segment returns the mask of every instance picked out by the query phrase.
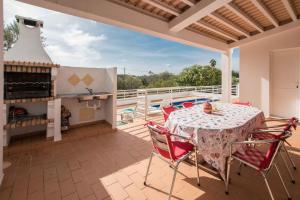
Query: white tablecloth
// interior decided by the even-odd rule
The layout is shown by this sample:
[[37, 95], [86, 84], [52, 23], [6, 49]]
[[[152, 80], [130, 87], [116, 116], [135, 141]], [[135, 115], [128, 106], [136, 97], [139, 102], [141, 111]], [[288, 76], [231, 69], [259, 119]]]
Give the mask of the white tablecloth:
[[254, 129], [263, 125], [264, 115], [262, 111], [254, 107], [250, 107], [241, 105], [222, 103], [213, 103], [213, 106], [219, 111], [212, 114], [207, 114], [203, 112], [202, 105], [197, 105], [190, 108], [177, 110], [171, 113], [165, 125], [165, 126], [169, 128], [173, 134], [175, 134], [191, 138], [194, 144], [198, 146], [199, 151], [205, 160], [217, 170], [218, 170], [223, 178], [225, 177], [225, 172], [226, 160], [229, 155], [229, 144], [234, 141], [244, 141], [248, 135], [248, 133]]

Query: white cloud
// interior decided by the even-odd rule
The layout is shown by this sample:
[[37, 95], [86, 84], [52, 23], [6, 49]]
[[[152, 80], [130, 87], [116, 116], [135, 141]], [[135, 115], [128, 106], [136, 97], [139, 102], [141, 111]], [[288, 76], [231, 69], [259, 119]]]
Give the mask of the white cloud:
[[[71, 26], [69, 31], [65, 31], [62, 36], [64, 40], [68, 45], [76, 47], [87, 47], [93, 44], [93, 43], [102, 41], [106, 39], [105, 35], [103, 34], [102, 34], [98, 36], [94, 36], [79, 29], [79, 25], [77, 24], [72, 26]], [[67, 28], [68, 30], [68, 27]]]
[[78, 66], [95, 66], [99, 65], [102, 58], [100, 51], [96, 49], [96, 46], [106, 39], [105, 34], [96, 35], [96, 36], [84, 31], [77, 25], [67, 26], [58, 28], [48, 33], [46, 37], [52, 38], [50, 43], [46, 48], [47, 52], [48, 52], [55, 62], [65, 65]]
[[94, 67], [103, 67], [101, 64], [102, 57], [99, 49], [97, 49], [102, 42], [108, 38], [103, 34], [92, 34], [87, 31], [83, 30], [79, 24], [83, 22], [86, 23], [91, 23], [91, 20], [87, 20], [57, 12], [33, 6], [12, 0], [4, 0], [4, 18], [6, 23], [10, 23], [15, 19], [14, 15], [19, 15], [38, 19], [44, 21], [44, 27], [42, 30], [43, 34], [46, 38], [46, 51], [54, 62], [62, 65], [87, 67], [91, 66]]

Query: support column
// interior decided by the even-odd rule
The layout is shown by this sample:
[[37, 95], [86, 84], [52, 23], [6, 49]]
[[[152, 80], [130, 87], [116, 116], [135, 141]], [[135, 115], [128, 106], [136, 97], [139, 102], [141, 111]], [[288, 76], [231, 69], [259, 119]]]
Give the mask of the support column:
[[3, 84], [4, 78], [3, 73], [4, 69], [3, 64], [3, 31], [4, 33], [3, 26], [3, 0], [0, 0], [0, 42], [1, 46], [0, 51], [0, 112], [1, 110], [0, 119], [0, 185], [1, 185], [3, 178], [4, 174], [3, 173], [3, 105], [4, 107], [3, 100], [3, 88], [4, 88]]
[[221, 54], [221, 61], [222, 79], [222, 94], [221, 101], [224, 102], [231, 102], [231, 94], [232, 76], [232, 55], [233, 49], [231, 49], [226, 52]]

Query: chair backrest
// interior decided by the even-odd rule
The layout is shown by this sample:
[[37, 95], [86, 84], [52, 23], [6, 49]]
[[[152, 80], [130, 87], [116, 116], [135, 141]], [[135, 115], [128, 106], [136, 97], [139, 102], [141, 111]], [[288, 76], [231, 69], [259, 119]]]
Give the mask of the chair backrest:
[[288, 119], [287, 125], [291, 127], [289, 128], [293, 127], [295, 131], [297, 128], [297, 127], [299, 120], [295, 117], [291, 117], [293, 118]]
[[262, 169], [269, 169], [279, 150], [281, 146], [286, 139], [291, 136], [291, 131], [289, 130], [285, 130], [280, 134], [275, 136], [275, 139], [271, 140], [270, 141], [270, 145], [267, 151], [264, 162], [261, 163], [263, 164], [259, 167]]
[[170, 134], [170, 130], [154, 122], [151, 121], [147, 123], [147, 125], [149, 129], [150, 135], [152, 142], [153, 147], [156, 153], [158, 153], [165, 158], [172, 160], [175, 160], [175, 156], [173, 151]]
[[248, 106], [252, 106], [251, 102], [248, 101], [244, 102], [238, 101], [234, 101], [236, 102], [233, 102], [233, 104], [243, 105]]
[[[296, 117], [292, 117], [292, 118], [286, 120], [286, 123], [275, 125], [270, 127], [273, 128], [278, 128], [283, 127], [283, 130], [287, 130], [292, 131], [292, 127], [295, 131], [297, 128], [298, 122], [299, 122], [297, 118]], [[275, 120], [278, 121], [280, 120]]]
[[188, 108], [193, 107], [194, 103], [193, 105], [193, 102], [183, 102], [182, 105], [184, 108]]
[[164, 115], [164, 119], [166, 122], [168, 118], [170, 114], [170, 113], [176, 110], [175, 107], [171, 106], [164, 106], [163, 108], [162, 106], [163, 117]]

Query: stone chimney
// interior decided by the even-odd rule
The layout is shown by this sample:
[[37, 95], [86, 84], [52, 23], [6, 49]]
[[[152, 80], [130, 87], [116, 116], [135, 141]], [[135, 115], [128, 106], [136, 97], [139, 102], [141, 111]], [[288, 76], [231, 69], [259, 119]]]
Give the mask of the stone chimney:
[[17, 21], [19, 29], [19, 37], [16, 43], [8, 51], [4, 53], [4, 61], [13, 61], [30, 62], [53, 63], [49, 56], [46, 52], [43, 46], [41, 39], [41, 30], [40, 30], [43, 26], [43, 22], [39, 20], [32, 19], [19, 16], [15, 16]]

